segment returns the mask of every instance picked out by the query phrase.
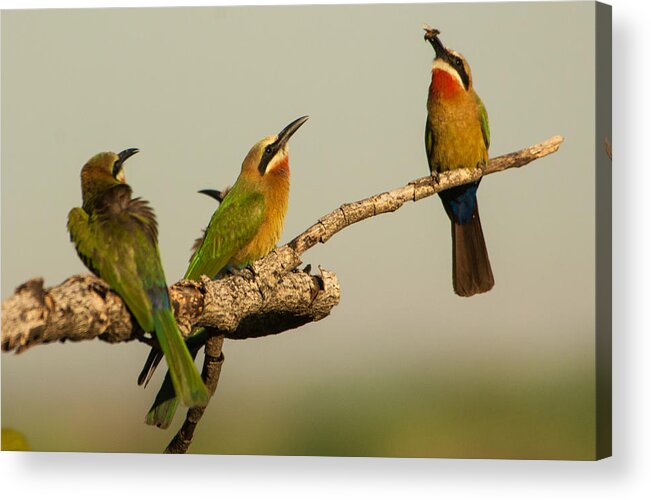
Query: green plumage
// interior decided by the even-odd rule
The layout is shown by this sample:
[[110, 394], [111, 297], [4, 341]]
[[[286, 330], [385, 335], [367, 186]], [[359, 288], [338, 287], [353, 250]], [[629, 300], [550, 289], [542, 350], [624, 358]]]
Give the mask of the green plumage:
[[[175, 394], [169, 369], [166, 374], [162, 385], [158, 393], [152, 406], [146, 416], [145, 421], [148, 425], [153, 425], [163, 429], [168, 428], [172, 421], [178, 405], [178, 400], [175, 396]], [[194, 360], [207, 339], [207, 330], [204, 328], [200, 328], [193, 332], [192, 336], [188, 337], [186, 343], [191, 356]]]
[[[211, 218], [210, 222], [193, 255], [185, 275], [185, 279], [199, 280], [203, 274], [213, 279], [228, 266], [236, 268], [244, 267], [253, 261], [239, 261], [235, 258], [256, 236], [264, 220], [265, 204], [263, 194], [248, 183], [245, 178], [240, 177], [225, 197]], [[168, 428], [172, 421], [179, 401], [174, 395], [169, 371], [154, 402], [145, 419], [146, 423], [164, 429]], [[205, 341], [207, 330], [199, 327], [188, 340], [189, 351], [194, 359]], [[158, 363], [159, 357], [154, 353], [145, 365], [141, 377], [150, 376]]]
[[[158, 250], [152, 240], [156, 233], [155, 223], [143, 221], [134, 209], [117, 210], [112, 214], [106, 210], [98, 211], [93, 210], [90, 215], [83, 209], [78, 207], [71, 210], [68, 217], [68, 230], [78, 253], [89, 269], [106, 281], [123, 299], [143, 330], [149, 332], [153, 331], [153, 314], [151, 301], [145, 290], [154, 286], [165, 285], [158, 255]], [[126, 195], [127, 185], [117, 185], [108, 192], [106, 197], [117, 198], [121, 191]], [[149, 253], [154, 253], [153, 258], [144, 257]]]
[[123, 183], [122, 162], [135, 151], [127, 149], [127, 154], [102, 153], [92, 158], [82, 169], [82, 180], [83, 208], [73, 208], [68, 215], [68, 231], [79, 255], [88, 268], [105, 281], [119, 294], [142, 329], [147, 332], [155, 332], [170, 369], [175, 390], [187, 406], [206, 405], [208, 400], [208, 392], [198, 373], [175, 321], [171, 308], [157, 243], [157, 225], [153, 211], [145, 201], [131, 198], [131, 188]]
[[485, 146], [487, 150], [490, 145], [490, 128], [488, 118], [488, 114], [483, 102], [479, 96], [475, 92], [475, 96], [477, 100], [479, 115], [481, 123], [481, 127]]
[[199, 280], [202, 275], [213, 278], [229, 264], [244, 267], [251, 262], [233, 262], [233, 258], [256, 236], [264, 220], [265, 212], [265, 203], [263, 193], [255, 190], [240, 178], [229, 192], [213, 215], [202, 241], [193, 255], [185, 275], [186, 279]]
[[[222, 202], [214, 213], [202, 238], [197, 244], [185, 275], [186, 279], [199, 280], [203, 274], [213, 279], [225, 271], [243, 268], [268, 254], [279, 240], [287, 210], [290, 176], [287, 141], [309, 118], [304, 116], [287, 125], [278, 135], [269, 136], [257, 142], [245, 157], [238, 179], [224, 197], [221, 192], [217, 198]], [[178, 403], [170, 389], [170, 380], [168, 374], [146, 418], [148, 424], [166, 428], [170, 425]], [[198, 328], [188, 340], [190, 351], [194, 357], [205, 342], [209, 330]], [[148, 380], [157, 364], [156, 352], [152, 352], [149, 357], [138, 381]], [[218, 193], [209, 190], [212, 196]]]

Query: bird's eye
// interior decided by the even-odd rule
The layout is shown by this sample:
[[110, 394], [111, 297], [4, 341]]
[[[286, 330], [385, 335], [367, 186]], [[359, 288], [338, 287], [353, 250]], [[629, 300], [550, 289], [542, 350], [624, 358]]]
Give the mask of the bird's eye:
[[265, 154], [271, 154], [272, 152], [272, 148], [269, 146], [268, 145], [265, 149]]
[[458, 56], [455, 60], [455, 64], [460, 67], [462, 66], [462, 61]]

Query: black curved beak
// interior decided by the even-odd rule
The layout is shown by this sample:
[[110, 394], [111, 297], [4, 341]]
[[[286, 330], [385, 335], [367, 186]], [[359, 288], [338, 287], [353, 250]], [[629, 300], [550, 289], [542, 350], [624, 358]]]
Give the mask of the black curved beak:
[[276, 144], [279, 149], [286, 144], [291, 137], [309, 118], [309, 116], [304, 116], [295, 120], [285, 127], [278, 135], [278, 139], [276, 140]]
[[122, 151], [118, 154], [118, 160], [114, 164], [112, 170], [112, 175], [117, 178], [118, 173], [122, 170], [124, 161], [138, 152], [139, 152], [139, 148], [130, 148]]
[[448, 52], [447, 50], [438, 37], [440, 33], [439, 29], [426, 27], [425, 32], [424, 39], [430, 42], [435, 51], [437, 58], [443, 58]]
[[121, 164], [129, 158], [139, 152], [139, 148], [128, 148], [118, 153], [119, 163]]

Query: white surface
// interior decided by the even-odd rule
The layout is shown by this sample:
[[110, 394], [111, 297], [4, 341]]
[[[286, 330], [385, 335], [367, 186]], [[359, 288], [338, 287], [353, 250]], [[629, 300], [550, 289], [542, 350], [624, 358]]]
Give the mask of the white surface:
[[[651, 490], [648, 475], [650, 468], [649, 410], [650, 350], [648, 315], [649, 295], [645, 284], [650, 277], [648, 259], [650, 253], [648, 203], [649, 170], [645, 156], [649, 126], [644, 114], [649, 112], [648, 94], [642, 94], [650, 82], [648, 67], [649, 42], [647, 1], [614, 0], [614, 127], [613, 146], [615, 151], [613, 248], [614, 252], [614, 457], [597, 463], [419, 459], [369, 459], [197, 456], [182, 457], [92, 454], [1, 454], [0, 459], [0, 485], [3, 497], [31, 498], [40, 495], [73, 498], [114, 498], [118, 495], [140, 498], [178, 496], [195, 497], [204, 494], [217, 498], [329, 498], [335, 495], [345, 498], [415, 498], [424, 496], [437, 498], [572, 499], [650, 498]], [[46, 6], [46, 2], [3, 2], [2, 7]], [[137, 2], [138, 5], [163, 5], [167, 2]], [[77, 6], [80, 2], [60, 2], [61, 6]]]

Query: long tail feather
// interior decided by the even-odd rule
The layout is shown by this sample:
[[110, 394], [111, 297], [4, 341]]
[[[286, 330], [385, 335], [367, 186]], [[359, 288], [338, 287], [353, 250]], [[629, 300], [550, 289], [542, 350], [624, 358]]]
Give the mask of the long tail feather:
[[167, 362], [173, 385], [177, 395], [185, 406], [191, 407], [208, 405], [209, 393], [199, 374], [189, 353], [184, 340], [179, 331], [171, 309], [156, 309], [154, 313], [154, 327], [159, 344]]
[[146, 416], [145, 421], [147, 425], [152, 425], [162, 429], [166, 429], [170, 426], [177, 408], [179, 400], [176, 397], [169, 370], [165, 376], [162, 386], [156, 396], [155, 400]]
[[[180, 400], [176, 397], [169, 369], [165, 376], [163, 383], [156, 396], [155, 400], [146, 416], [145, 420], [146, 424], [156, 426], [162, 429], [168, 428], [172, 421]], [[205, 342], [207, 332], [204, 328], [200, 328], [185, 340], [191, 357], [195, 359], [201, 347]]]
[[468, 297], [479, 293], [483, 293], [492, 289], [494, 285], [494, 280], [482, 229], [477, 206], [475, 207], [471, 221], [464, 224], [452, 223], [453, 259], [453, 285], [455, 293], [461, 296]]
[[152, 348], [137, 380], [138, 385], [142, 385], [147, 386], [156, 369], [163, 357], [161, 351], [156, 347], [152, 347]]

